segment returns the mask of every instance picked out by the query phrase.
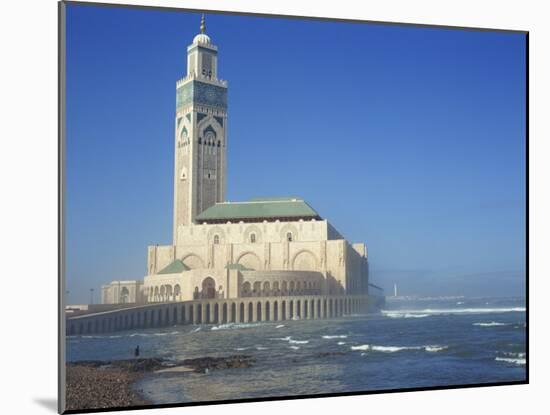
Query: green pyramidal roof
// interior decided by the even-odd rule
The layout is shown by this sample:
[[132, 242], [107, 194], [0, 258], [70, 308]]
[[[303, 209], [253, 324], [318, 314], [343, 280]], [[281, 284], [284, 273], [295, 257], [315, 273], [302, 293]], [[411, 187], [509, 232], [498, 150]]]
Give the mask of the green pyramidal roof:
[[180, 259], [174, 261], [164, 268], [157, 273], [158, 274], [168, 274], [179, 273], [181, 272], [190, 270], [190, 268], [185, 265]]
[[218, 203], [210, 207], [197, 216], [197, 221], [218, 220], [262, 219], [287, 218], [320, 218], [318, 213], [302, 199], [296, 198], [264, 198], [262, 199], [255, 199], [244, 202], [228, 202]]

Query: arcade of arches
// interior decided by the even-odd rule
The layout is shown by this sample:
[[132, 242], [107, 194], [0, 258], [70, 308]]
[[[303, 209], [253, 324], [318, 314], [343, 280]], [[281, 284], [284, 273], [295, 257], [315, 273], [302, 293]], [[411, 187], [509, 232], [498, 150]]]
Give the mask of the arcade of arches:
[[376, 306], [374, 297], [364, 296], [297, 296], [282, 298], [272, 297], [217, 300], [205, 300], [145, 305], [124, 309], [67, 318], [67, 335], [77, 335], [108, 332], [142, 328], [159, 327], [177, 324], [216, 324], [305, 319], [316, 319], [333, 318], [364, 311]]

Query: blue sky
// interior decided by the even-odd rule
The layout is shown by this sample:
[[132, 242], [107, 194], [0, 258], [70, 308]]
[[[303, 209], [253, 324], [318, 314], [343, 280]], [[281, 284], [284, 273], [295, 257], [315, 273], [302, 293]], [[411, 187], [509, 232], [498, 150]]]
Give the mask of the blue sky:
[[[305, 199], [351, 241], [364, 241], [368, 245], [372, 281], [391, 291], [395, 281], [403, 294], [438, 295], [523, 295], [525, 276], [525, 53], [524, 34], [207, 14], [207, 32], [219, 49], [219, 77], [229, 81], [227, 200], [241, 200], [261, 196], [298, 195]], [[199, 29], [199, 13], [69, 5], [67, 16], [67, 159], [66, 166], [67, 282], [70, 303], [88, 302], [92, 286], [98, 302], [99, 286], [115, 279], [141, 279], [146, 271], [146, 246], [171, 243], [173, 182], [173, 136], [175, 105], [175, 84], [186, 72], [186, 48]]]

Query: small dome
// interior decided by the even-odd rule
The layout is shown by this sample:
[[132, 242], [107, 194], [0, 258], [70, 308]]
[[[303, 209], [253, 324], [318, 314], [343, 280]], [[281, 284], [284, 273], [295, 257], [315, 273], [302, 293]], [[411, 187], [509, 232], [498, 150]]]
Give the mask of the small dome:
[[204, 33], [200, 33], [194, 37], [193, 42], [195, 44], [210, 44], [211, 42], [210, 37]]

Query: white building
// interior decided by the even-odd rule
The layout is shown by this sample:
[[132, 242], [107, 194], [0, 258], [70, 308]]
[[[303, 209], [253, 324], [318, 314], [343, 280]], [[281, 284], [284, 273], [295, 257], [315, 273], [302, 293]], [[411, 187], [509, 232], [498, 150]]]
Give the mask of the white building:
[[[110, 302], [159, 302], [182, 301], [205, 298], [228, 298], [269, 296], [318, 295], [360, 295], [368, 293], [368, 267], [366, 246], [362, 243], [349, 244], [334, 227], [300, 197], [289, 197], [233, 202], [225, 201], [227, 158], [227, 82], [218, 79], [217, 48], [206, 33], [203, 16], [200, 32], [187, 49], [187, 73], [176, 85], [173, 243], [165, 246], [152, 246], [148, 248], [147, 272], [142, 285], [136, 281], [131, 282], [115, 281], [103, 288], [103, 302]], [[128, 292], [121, 296], [124, 286]]]

